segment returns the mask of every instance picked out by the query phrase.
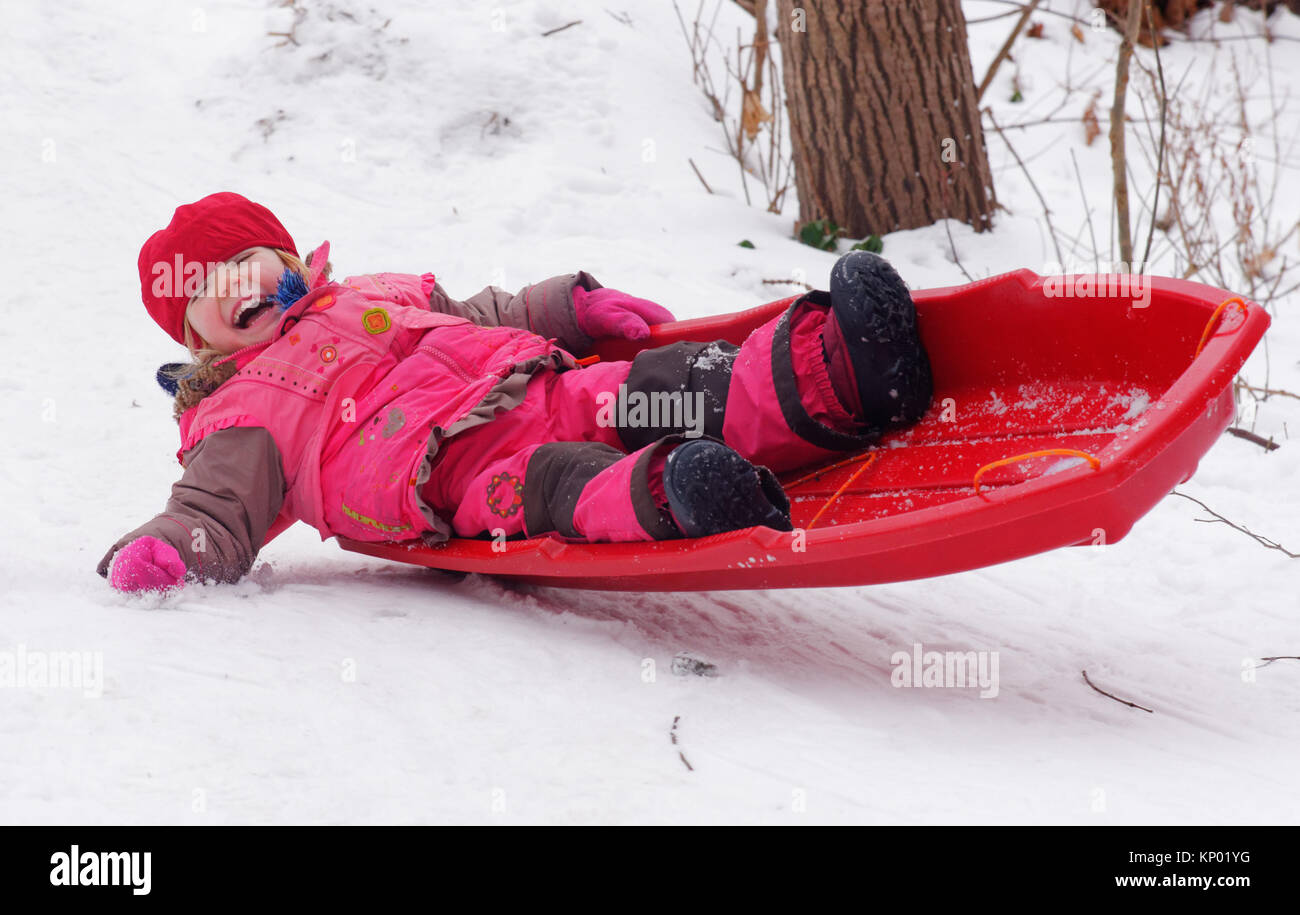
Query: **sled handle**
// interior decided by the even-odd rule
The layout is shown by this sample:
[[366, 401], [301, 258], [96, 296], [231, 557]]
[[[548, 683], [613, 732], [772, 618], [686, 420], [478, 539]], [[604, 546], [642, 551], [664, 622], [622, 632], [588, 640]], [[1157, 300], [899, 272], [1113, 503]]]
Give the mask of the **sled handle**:
[[1101, 465], [1100, 460], [1089, 453], [1074, 449], [1062, 448], [1056, 448], [1032, 451], [997, 460], [984, 465], [978, 469], [974, 476], [973, 483], [976, 495], [983, 499], [988, 500], [979, 487], [981, 479], [987, 471], [1033, 457], [1048, 456], [1056, 455], [1077, 457], [1087, 460], [1094, 470], [1099, 470]]
[[1215, 328], [1220, 317], [1226, 306], [1230, 304], [1235, 304], [1244, 317], [1248, 317], [1248, 307], [1243, 299], [1237, 295], [1225, 300], [1217, 306], [1211, 315], [1206, 325], [1194, 354], [1194, 358], [1200, 355]]

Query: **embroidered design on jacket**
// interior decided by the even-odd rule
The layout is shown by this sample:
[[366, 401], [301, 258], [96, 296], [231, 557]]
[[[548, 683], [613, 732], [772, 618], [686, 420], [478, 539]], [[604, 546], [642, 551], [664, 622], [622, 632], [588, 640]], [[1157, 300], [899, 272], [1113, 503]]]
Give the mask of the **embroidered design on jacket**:
[[390, 328], [391, 322], [387, 312], [383, 308], [378, 307], [367, 310], [362, 316], [362, 323], [365, 330], [372, 335], [385, 332]]
[[499, 517], [506, 518], [516, 515], [523, 504], [523, 485], [521, 479], [509, 473], [501, 473], [493, 476], [486, 488], [488, 508]]
[[385, 524], [363, 515], [340, 502], [343, 513], [348, 517], [358, 522], [388, 533], [393, 533], [405, 531], [410, 529], [411, 525], [407, 524], [391, 525]]

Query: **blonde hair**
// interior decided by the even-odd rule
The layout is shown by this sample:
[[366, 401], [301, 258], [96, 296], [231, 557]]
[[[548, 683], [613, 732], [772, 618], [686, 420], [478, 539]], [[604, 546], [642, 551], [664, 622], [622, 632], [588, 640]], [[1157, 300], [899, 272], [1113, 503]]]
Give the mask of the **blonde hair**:
[[[175, 369], [164, 369], [163, 373], [177, 382], [177, 390], [174, 401], [173, 415], [179, 421], [181, 415], [211, 393], [238, 370], [234, 363], [222, 360], [231, 354], [197, 343], [199, 338], [186, 316], [183, 321], [184, 343], [191, 357], [191, 363], [178, 365]], [[309, 253], [305, 262], [290, 252], [280, 249], [273, 249], [283, 264], [306, 282], [309, 276], [311, 257]], [[327, 261], [322, 272], [323, 277], [328, 280], [332, 270], [332, 264]]]

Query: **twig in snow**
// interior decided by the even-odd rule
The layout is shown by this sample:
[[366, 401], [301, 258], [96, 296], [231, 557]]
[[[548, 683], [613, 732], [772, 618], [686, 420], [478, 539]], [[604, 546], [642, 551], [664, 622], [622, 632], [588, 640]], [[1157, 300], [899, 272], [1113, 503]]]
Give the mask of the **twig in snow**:
[[1277, 660], [1300, 660], [1296, 655], [1276, 655], [1271, 658], [1260, 658], [1264, 663], [1260, 664], [1260, 667], [1255, 668], [1257, 672], [1262, 667], [1266, 667]]
[[1234, 436], [1251, 442], [1261, 446], [1267, 451], [1277, 450], [1281, 446], [1270, 439], [1266, 439], [1259, 435], [1248, 430], [1237, 427], [1229, 427], [1225, 431]]
[[621, 11], [617, 14], [606, 8], [604, 11], [617, 21], [630, 27], [635, 27], [629, 14], [625, 11]]
[[946, 216], [943, 221], [945, 229], [954, 261], [969, 283], [975, 280], [964, 267], [956, 250], [949, 224], [949, 220]]
[[1083, 669], [1082, 675], [1085, 682], [1096, 691], [1125, 705], [1152, 713], [1153, 710], [1137, 704], [1117, 697], [1112, 694], [1100, 689], [1088, 678], [1087, 671]]
[[710, 195], [714, 193], [691, 158], [687, 158], [689, 163], [697, 176]]
[[806, 282], [789, 279], [762, 279], [760, 283], [771, 285], [795, 285], [804, 287], [806, 290], [811, 291], [815, 288]]
[[[670, 740], [673, 745], [678, 745], [678, 740], [676, 731], [680, 716], [675, 716], [670, 732]], [[679, 757], [689, 771], [695, 771], [686, 758], [683, 752], [679, 750]]]
[[1215, 512], [1198, 499], [1175, 490], [1171, 493], [1194, 502], [1214, 517], [1210, 519], [1192, 519], [1200, 522], [1211, 523], [1216, 521], [1224, 523], [1233, 528], [1244, 533], [1267, 548], [1278, 550], [1289, 558], [1295, 559], [1300, 558], [1300, 554], [1293, 553], [1274, 541], [1250, 531], [1246, 528], [1231, 521]]
[[545, 37], [562, 31], [574, 26], [582, 23], [582, 20], [576, 20], [563, 25], [541, 33], [541, 37]]

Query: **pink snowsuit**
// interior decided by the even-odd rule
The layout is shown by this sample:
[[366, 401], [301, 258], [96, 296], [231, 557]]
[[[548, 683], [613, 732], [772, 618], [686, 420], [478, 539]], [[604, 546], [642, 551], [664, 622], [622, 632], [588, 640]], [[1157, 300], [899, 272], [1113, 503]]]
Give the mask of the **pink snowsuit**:
[[[529, 329], [495, 324], [502, 316], [447, 299], [431, 275], [378, 274], [325, 283], [314, 274], [308, 292], [285, 312], [271, 341], [234, 354], [238, 372], [181, 417], [179, 460], [187, 469], [162, 514], [119, 539], [99, 563], [104, 576], [114, 551], [139, 536], [152, 535], [176, 547], [192, 576], [234, 580], [247, 572], [261, 546], [294, 520], [306, 520], [326, 538], [442, 541], [452, 537], [553, 535], [591, 541], [650, 540], [680, 536], [667, 513], [659, 475], [671, 447], [700, 433], [723, 440], [748, 460], [781, 471], [869, 445], [833, 392], [824, 358], [821, 331], [829, 307], [805, 296], [738, 346], [723, 342], [679, 343], [642, 352], [631, 362], [601, 362], [582, 368], [562, 345], [588, 347], [572, 313], [572, 287], [600, 288], [587, 274], [527, 287], [512, 302], [511, 319], [571, 338], [543, 338]], [[704, 408], [687, 429], [682, 408], [637, 420], [618, 403], [622, 395], [692, 395]], [[323, 265], [329, 248], [321, 246], [312, 261]]]

